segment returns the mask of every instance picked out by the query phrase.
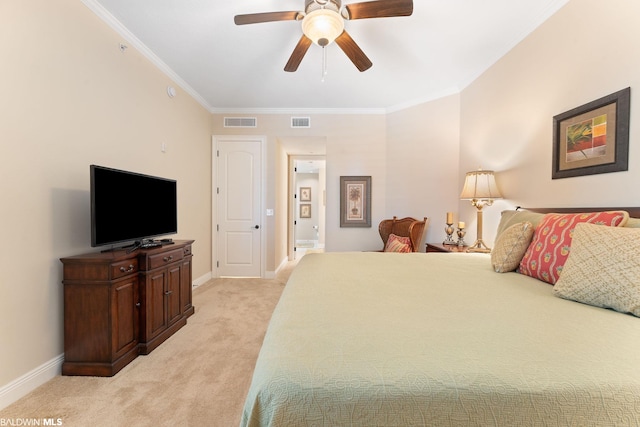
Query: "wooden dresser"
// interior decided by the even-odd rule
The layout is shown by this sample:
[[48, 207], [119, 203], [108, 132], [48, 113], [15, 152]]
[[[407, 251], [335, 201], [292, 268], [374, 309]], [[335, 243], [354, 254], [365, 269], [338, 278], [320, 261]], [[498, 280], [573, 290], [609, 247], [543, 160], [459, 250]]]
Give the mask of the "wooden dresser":
[[195, 312], [192, 303], [192, 240], [180, 240], [168, 245], [146, 249], [141, 249], [128, 253], [124, 250], [92, 253], [63, 258], [64, 312], [64, 352], [65, 358], [62, 368], [62, 375], [113, 376], [141, 353], [146, 355], [186, 324], [187, 318]]

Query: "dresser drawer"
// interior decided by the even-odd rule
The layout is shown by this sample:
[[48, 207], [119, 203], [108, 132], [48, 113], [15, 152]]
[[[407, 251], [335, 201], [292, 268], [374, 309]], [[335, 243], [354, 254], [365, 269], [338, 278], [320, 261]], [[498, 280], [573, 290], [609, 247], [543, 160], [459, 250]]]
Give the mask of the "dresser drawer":
[[184, 255], [184, 249], [177, 249], [165, 252], [158, 254], [148, 255], [148, 269], [154, 269], [162, 266], [182, 259]]
[[125, 276], [129, 274], [137, 273], [139, 269], [138, 258], [132, 258], [127, 260], [114, 263], [110, 264], [111, 276], [112, 279], [116, 279]]

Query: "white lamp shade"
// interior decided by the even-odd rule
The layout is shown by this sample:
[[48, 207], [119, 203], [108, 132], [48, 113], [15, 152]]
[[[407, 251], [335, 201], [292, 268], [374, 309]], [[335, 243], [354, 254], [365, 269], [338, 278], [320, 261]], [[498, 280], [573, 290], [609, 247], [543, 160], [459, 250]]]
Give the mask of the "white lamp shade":
[[493, 171], [485, 170], [480, 170], [469, 172], [466, 174], [464, 186], [460, 197], [461, 199], [480, 200], [490, 200], [503, 198], [497, 186]]
[[307, 14], [302, 21], [302, 32], [314, 43], [321, 46], [325, 46], [333, 42], [337, 37], [341, 35], [344, 30], [344, 20], [340, 14], [334, 11], [327, 9], [318, 9]]

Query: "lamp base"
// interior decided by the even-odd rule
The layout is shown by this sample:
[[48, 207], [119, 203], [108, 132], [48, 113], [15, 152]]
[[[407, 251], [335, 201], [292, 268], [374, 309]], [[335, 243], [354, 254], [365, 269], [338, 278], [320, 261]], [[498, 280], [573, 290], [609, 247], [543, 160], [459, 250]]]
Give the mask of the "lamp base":
[[490, 248], [484, 243], [482, 239], [477, 239], [467, 250], [468, 252], [489, 253], [491, 252], [491, 248]]

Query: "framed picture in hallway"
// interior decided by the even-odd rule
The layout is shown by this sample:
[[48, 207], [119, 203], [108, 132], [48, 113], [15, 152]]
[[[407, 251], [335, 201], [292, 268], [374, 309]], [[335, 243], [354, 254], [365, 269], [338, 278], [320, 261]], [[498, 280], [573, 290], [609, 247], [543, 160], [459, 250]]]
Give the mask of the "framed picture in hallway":
[[628, 170], [630, 103], [630, 87], [622, 90], [553, 117], [553, 162], [552, 179], [571, 177]]
[[299, 217], [302, 218], [311, 218], [311, 204], [300, 204], [300, 213]]
[[371, 227], [371, 176], [340, 176], [340, 227]]
[[300, 201], [308, 202], [311, 201], [311, 187], [300, 187]]

